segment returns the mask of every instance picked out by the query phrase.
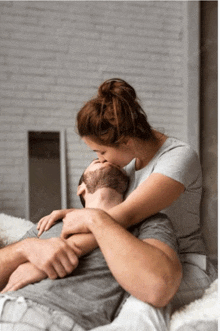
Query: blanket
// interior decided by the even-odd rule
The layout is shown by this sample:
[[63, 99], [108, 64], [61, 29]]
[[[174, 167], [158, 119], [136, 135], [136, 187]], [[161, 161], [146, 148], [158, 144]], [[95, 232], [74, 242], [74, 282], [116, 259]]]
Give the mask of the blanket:
[[11, 216], [1, 213], [0, 214], [0, 247], [3, 247], [9, 244], [13, 243], [17, 241], [33, 226], [33, 222], [20, 218]]
[[[171, 317], [170, 331], [218, 331], [218, 321], [220, 318], [220, 303], [218, 295], [218, 280], [215, 280], [211, 285], [205, 292], [202, 298], [195, 301], [175, 312]], [[27, 220], [20, 218], [0, 213], [0, 247], [13, 243], [20, 239], [33, 225], [33, 223]]]

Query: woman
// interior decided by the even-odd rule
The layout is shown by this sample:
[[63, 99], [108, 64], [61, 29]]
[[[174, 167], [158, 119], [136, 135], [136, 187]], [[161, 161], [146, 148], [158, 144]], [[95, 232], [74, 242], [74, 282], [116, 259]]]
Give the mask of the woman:
[[[130, 178], [130, 184], [125, 201], [110, 210], [109, 214], [118, 222], [126, 228], [160, 211], [164, 212], [170, 217], [177, 235], [179, 247], [180, 258], [183, 264], [183, 279], [179, 290], [173, 301], [174, 308], [176, 308], [198, 298], [216, 277], [215, 271], [206, 256], [205, 248], [201, 234], [200, 221], [200, 204], [202, 189], [202, 179], [201, 168], [198, 157], [189, 145], [174, 138], [169, 137], [151, 128], [137, 98], [134, 88], [121, 79], [111, 79], [106, 81], [99, 87], [97, 96], [86, 103], [79, 112], [77, 116], [77, 124], [78, 132], [82, 139], [97, 155], [101, 162], [107, 161], [125, 168]], [[68, 210], [56, 212], [40, 221], [39, 226], [41, 230], [47, 229], [57, 219], [65, 216]]]

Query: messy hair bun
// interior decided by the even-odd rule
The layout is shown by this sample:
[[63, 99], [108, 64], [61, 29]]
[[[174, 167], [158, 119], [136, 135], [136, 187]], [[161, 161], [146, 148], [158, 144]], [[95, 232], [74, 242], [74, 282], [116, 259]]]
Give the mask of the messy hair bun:
[[92, 136], [101, 144], [110, 146], [119, 145], [125, 137], [135, 137], [144, 140], [155, 139], [153, 132], [147, 120], [147, 116], [141, 107], [137, 99], [136, 93], [133, 87], [123, 80], [117, 78], [113, 78], [102, 83], [98, 89], [97, 97], [90, 100], [82, 107], [77, 116], [77, 124], [78, 132], [81, 137], [86, 136]]
[[124, 81], [120, 79], [114, 78], [116, 79], [110, 79], [101, 84], [98, 90], [98, 96], [102, 98], [108, 98], [112, 96], [112, 95], [119, 96], [124, 96], [126, 99], [126, 95], [127, 96], [133, 100], [137, 99], [136, 98], [136, 93], [133, 87], [128, 84]]

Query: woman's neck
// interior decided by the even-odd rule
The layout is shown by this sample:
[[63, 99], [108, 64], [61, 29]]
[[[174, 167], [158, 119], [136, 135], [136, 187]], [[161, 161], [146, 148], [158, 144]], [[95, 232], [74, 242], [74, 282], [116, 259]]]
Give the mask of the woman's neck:
[[135, 170], [139, 170], [145, 167], [152, 159], [164, 143], [166, 141], [167, 137], [166, 135], [159, 133], [161, 132], [154, 131], [154, 133], [156, 138], [155, 140], [145, 141], [139, 141], [141, 140], [136, 141], [135, 147], [136, 153], [136, 157]]

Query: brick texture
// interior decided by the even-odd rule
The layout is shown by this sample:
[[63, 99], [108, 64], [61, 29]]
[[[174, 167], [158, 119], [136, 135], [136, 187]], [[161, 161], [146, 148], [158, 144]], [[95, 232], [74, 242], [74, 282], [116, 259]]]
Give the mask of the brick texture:
[[152, 125], [166, 133], [185, 140], [185, 118], [184, 99], [186, 94], [184, 81], [186, 61], [183, 49], [185, 41], [185, 1], [72, 1], [67, 2], [33, 1], [1, 1], [0, 6], [0, 57], [1, 107], [0, 120], [1, 124], [0, 137], [0, 181], [1, 211], [19, 217], [25, 217], [25, 185], [27, 177], [26, 164], [27, 154], [26, 147], [27, 131], [34, 128], [38, 130], [58, 128], [66, 130], [67, 186], [68, 207], [79, 207], [80, 205], [76, 196], [76, 188], [79, 176], [94, 155], [80, 140], [75, 131], [75, 117], [82, 104], [93, 96], [101, 82], [108, 78], [119, 77], [124, 79], [134, 86]]

